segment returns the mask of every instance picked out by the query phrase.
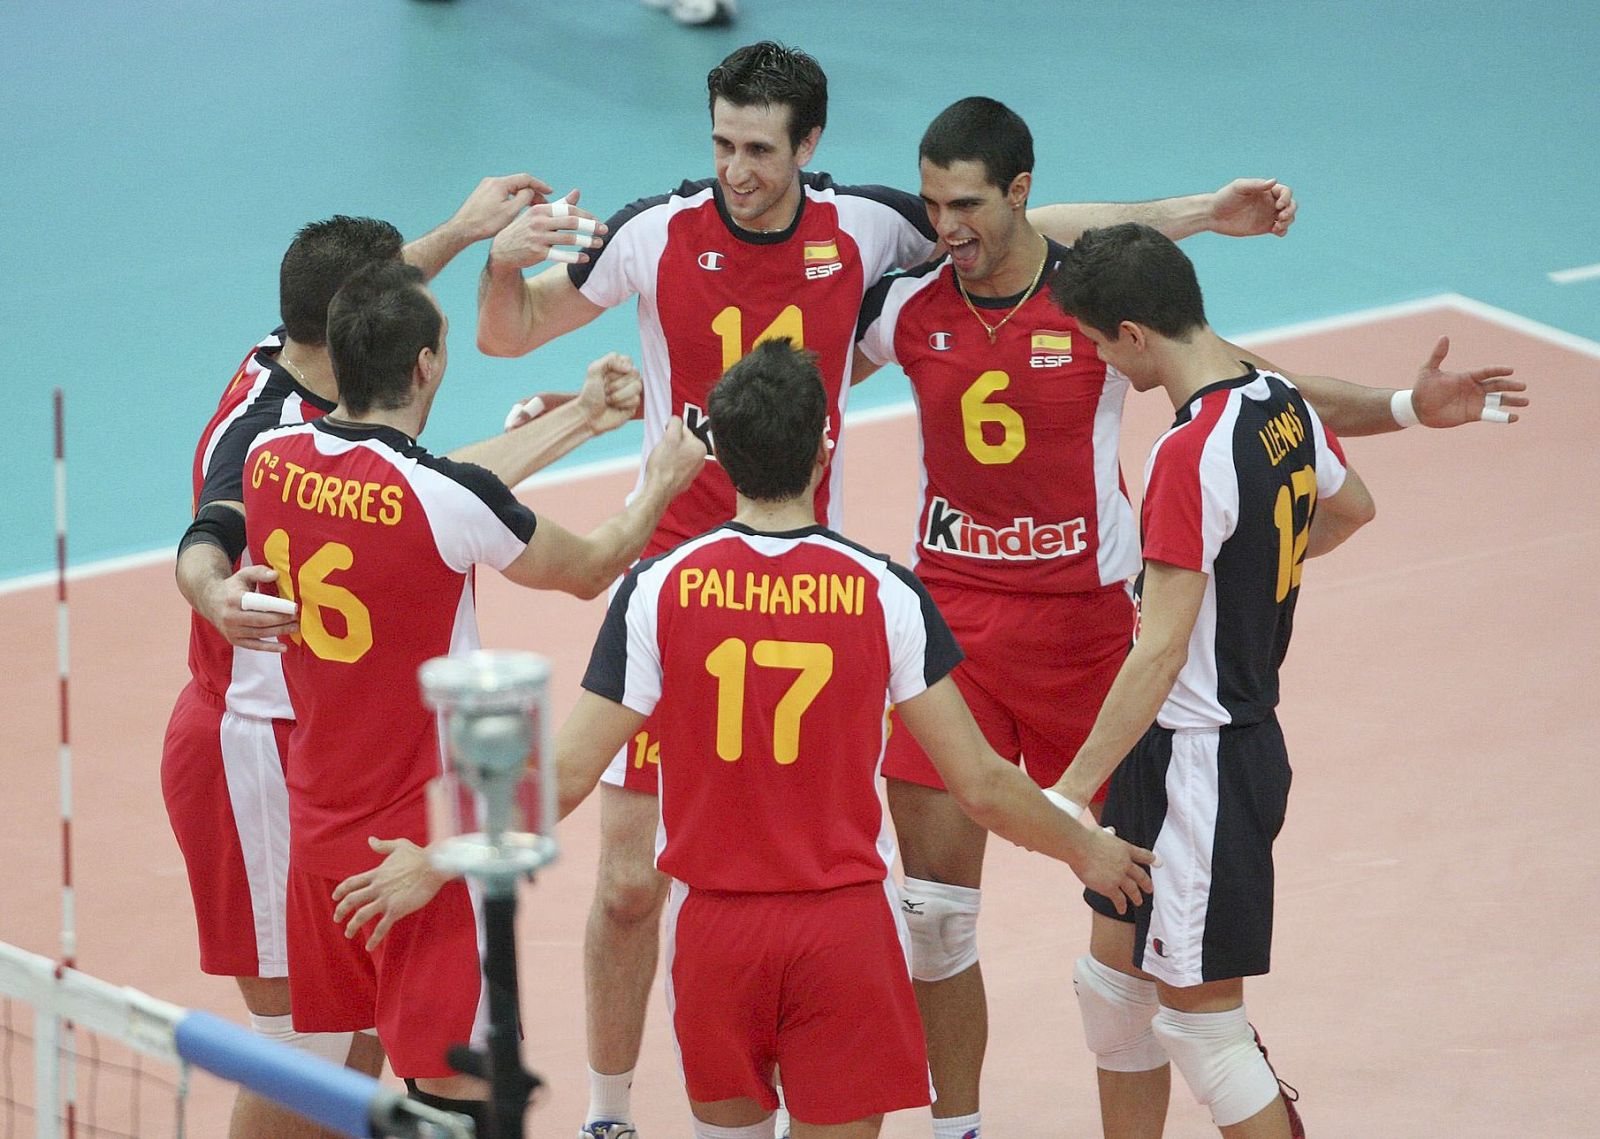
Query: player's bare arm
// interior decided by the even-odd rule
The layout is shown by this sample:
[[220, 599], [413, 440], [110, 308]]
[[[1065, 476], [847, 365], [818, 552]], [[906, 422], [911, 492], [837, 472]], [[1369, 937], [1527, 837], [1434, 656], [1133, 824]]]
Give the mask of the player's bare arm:
[[[247, 566], [234, 573], [231, 568], [240, 551], [224, 549], [224, 539], [207, 533], [194, 540], [187, 534], [176, 562], [175, 573], [178, 588], [190, 605], [235, 647], [280, 653], [286, 648], [278, 638], [298, 631], [297, 619], [277, 612], [245, 608], [247, 595], [256, 594], [256, 586], [276, 581], [279, 573], [267, 566]], [[214, 502], [202, 508], [201, 517], [226, 518], [226, 511], [238, 516], [231, 524], [243, 530], [242, 503]]]
[[1187, 660], [1189, 642], [1206, 592], [1208, 575], [1157, 561], [1146, 561], [1138, 638], [1102, 705], [1092, 730], [1054, 790], [1075, 803], [1087, 804], [1153, 722]]
[[1298, 208], [1291, 188], [1273, 179], [1238, 178], [1213, 192], [1134, 203], [1064, 203], [1035, 207], [1027, 212], [1028, 220], [1036, 229], [1060, 243], [1070, 245], [1087, 229], [1132, 222], [1149, 225], [1175, 241], [1204, 231], [1229, 236], [1285, 235], [1293, 222]]
[[451, 217], [424, 235], [406, 244], [402, 250], [402, 258], [423, 272], [425, 278], [430, 280], [468, 246], [497, 234], [525, 208], [534, 203], [543, 202], [552, 188], [542, 180], [525, 173], [484, 178]]
[[[1520, 417], [1507, 409], [1528, 407], [1525, 382], [1513, 379], [1514, 368], [1496, 365], [1450, 373], [1441, 369], [1449, 349], [1449, 337], [1441, 337], [1418, 372], [1409, 401], [1420, 424], [1432, 428], [1452, 428], [1482, 421], [1512, 423]], [[1257, 353], [1230, 343], [1240, 359], [1288, 377], [1300, 389], [1325, 423], [1339, 436], [1350, 437], [1396, 432], [1409, 424], [1396, 419], [1394, 403], [1397, 389], [1372, 387], [1332, 377], [1297, 373], [1282, 369]]]
[[532, 415], [502, 433], [451, 452], [448, 457], [486, 467], [511, 487], [563, 456], [588, 439], [615, 429], [633, 417], [642, 399], [642, 381], [630, 358], [618, 353], [611, 353], [589, 364], [579, 394], [543, 414]]
[[645, 716], [622, 704], [586, 690], [581, 692], [575, 705], [555, 740], [555, 753], [558, 776], [558, 801], [560, 818], [565, 818], [593, 791], [610, 761], [645, 722]]
[[[479, 285], [477, 345], [487, 356], [518, 357], [557, 337], [589, 323], [604, 310], [583, 296], [561, 263], [525, 279], [524, 270], [549, 258], [552, 246], [577, 245], [581, 248], [599, 248], [606, 226], [598, 222], [593, 235], [577, 234], [578, 219], [591, 217], [574, 207], [568, 217], [553, 217], [548, 206], [529, 208], [495, 237]], [[588, 261], [588, 253], [578, 252], [576, 260]]]
[[584, 536], [575, 535], [547, 518], [541, 518], [532, 540], [522, 554], [502, 572], [516, 583], [527, 587], [559, 590], [586, 599], [596, 597], [638, 557], [672, 499], [690, 484], [703, 467], [706, 456], [705, 445], [675, 417], [669, 420], [663, 435], [646, 460], [645, 476], [638, 492], [623, 510]]
[[1066, 863], [1085, 884], [1115, 901], [1120, 913], [1129, 902], [1137, 906], [1152, 884], [1144, 868], [1155, 856], [1073, 818], [1051, 803], [1021, 769], [1004, 761], [988, 745], [953, 681], [947, 676], [918, 695], [895, 706], [904, 724], [926, 751], [963, 812], [980, 825], [1007, 840]]
[[1320, 498], [1316, 505], [1308, 535], [1305, 557], [1311, 558], [1323, 555], [1335, 548], [1375, 517], [1375, 504], [1367, 487], [1354, 470], [1347, 467], [1345, 481], [1336, 493]]
[[376, 948], [396, 922], [428, 904], [452, 876], [433, 867], [426, 849], [407, 839], [386, 840], [371, 836], [368, 841], [373, 850], [386, 857], [376, 867], [345, 879], [333, 890], [332, 899], [338, 903], [333, 914], [333, 921], [345, 924], [345, 936], [353, 940], [362, 929], [374, 923], [364, 945], [369, 951]]

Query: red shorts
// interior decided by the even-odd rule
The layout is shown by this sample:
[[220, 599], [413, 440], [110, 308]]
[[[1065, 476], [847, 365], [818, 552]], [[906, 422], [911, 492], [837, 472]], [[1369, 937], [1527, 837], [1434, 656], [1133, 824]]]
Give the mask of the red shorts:
[[333, 918], [335, 880], [291, 868], [288, 891], [290, 988], [293, 1028], [301, 1032], [377, 1031], [394, 1073], [401, 1078], [438, 1078], [456, 1074], [445, 1058], [452, 1045], [480, 1042], [487, 1025], [486, 1014], [480, 1017], [481, 973], [476, 911], [465, 883], [451, 880], [428, 905], [396, 923], [374, 951], [364, 949], [366, 930], [349, 940]]
[[655, 733], [655, 716], [650, 716], [639, 730], [613, 759], [602, 775], [602, 780], [611, 785], [652, 795], [659, 795], [659, 738]]
[[[1003, 757], [1022, 764], [1038, 785], [1048, 787], [1057, 782], [1086, 738], [1129, 649], [1134, 625], [1134, 609], [1125, 587], [1118, 585], [1097, 591], [1056, 595], [1014, 594], [929, 583], [928, 589], [967, 657], [951, 674], [990, 745]], [[883, 775], [937, 789], [945, 788], [929, 758], [895, 715], [882, 769]], [[1103, 786], [1094, 799], [1104, 799]]]
[[165, 734], [161, 764], [162, 792], [171, 825], [185, 861], [198, 926], [201, 969], [210, 975], [277, 977], [286, 976], [285, 892], [288, 858], [288, 816], [283, 763], [292, 722], [245, 717], [226, 711], [223, 700], [191, 680], [178, 696]]
[[931, 1102], [930, 1085], [922, 1027], [910, 980], [907, 943], [898, 915], [898, 895], [892, 883], [874, 882], [819, 892], [758, 894], [695, 891], [674, 880], [667, 908], [667, 993], [689, 1098], [704, 1103], [748, 1096], [770, 1111], [779, 1103], [773, 1085], [773, 1067], [781, 1067], [785, 1101], [794, 1118], [811, 1124], [834, 1125]]

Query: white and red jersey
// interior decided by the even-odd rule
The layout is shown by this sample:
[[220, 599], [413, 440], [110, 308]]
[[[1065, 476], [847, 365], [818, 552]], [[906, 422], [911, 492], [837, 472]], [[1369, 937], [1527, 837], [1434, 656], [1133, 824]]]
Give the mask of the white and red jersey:
[[479, 646], [472, 583], [476, 562], [503, 569], [522, 553], [535, 531], [536, 519], [497, 478], [482, 468], [435, 457], [396, 429], [323, 421], [266, 433], [257, 440], [247, 460], [244, 492], [250, 557], [279, 571], [275, 590], [299, 603], [299, 629], [282, 660], [297, 723], [289, 743], [288, 768], [292, 858], [305, 871], [337, 879], [373, 865], [367, 836], [405, 837], [426, 844], [425, 786], [442, 769], [433, 716], [423, 706], [416, 670], [426, 659]]
[[1270, 716], [1278, 701], [1278, 670], [1288, 648], [1308, 531], [1319, 496], [1335, 494], [1345, 482], [1346, 468], [1341, 446], [1297, 389], [1284, 376], [1249, 368], [1243, 376], [1203, 387], [1179, 410], [1175, 423], [1156, 443], [1146, 464], [1143, 510], [1144, 559], [1208, 574], [1206, 593], [1189, 644], [1187, 661], [1156, 719], [1161, 727], [1173, 729], [1250, 725]]
[[916, 696], [955, 668], [962, 654], [930, 598], [911, 572], [820, 527], [764, 534], [730, 522], [630, 570], [612, 601], [583, 682], [586, 689], [649, 716], [660, 747], [661, 821], [657, 839], [657, 867], [695, 889], [752, 892], [820, 890], [885, 879], [893, 859], [893, 841], [876, 786], [889, 704]]
[[[283, 425], [308, 422], [332, 410], [334, 405], [301, 386], [277, 361], [282, 342], [280, 328], [258, 344], [235, 371], [197, 445], [192, 468], [193, 510], [211, 502], [243, 500], [242, 474], [247, 451], [261, 432]], [[205, 619], [191, 612], [188, 664], [195, 681], [235, 713], [260, 719], [293, 717], [278, 655], [234, 647]]]
[[[609, 309], [636, 295], [642, 344], [646, 453], [661, 438], [668, 417], [681, 415], [691, 427], [702, 428], [708, 395], [722, 373], [760, 340], [785, 337], [815, 352], [829, 399], [828, 431], [835, 444], [831, 476], [817, 491], [817, 519], [837, 526], [842, 476], [840, 429], [847, 398], [855, 321], [867, 286], [892, 269], [918, 264], [933, 252], [934, 236], [919, 198], [877, 186], [837, 187], [826, 174], [801, 174], [802, 202], [793, 223], [782, 232], [760, 233], [739, 229], [728, 216], [716, 181], [686, 182], [670, 195], [637, 201], [610, 218], [605, 246], [586, 264], [569, 267], [570, 278], [589, 301]], [[726, 521], [734, 514], [734, 492], [722, 468], [710, 462], [694, 483], [674, 500], [645, 551], [647, 557]]]
[[858, 346], [876, 364], [899, 363], [912, 383], [921, 426], [922, 493], [913, 564], [919, 577], [929, 582], [1033, 593], [1087, 592], [1120, 582], [1138, 570], [1138, 535], [1118, 463], [1119, 433], [1127, 380], [1099, 358], [1094, 346], [1052, 301], [1046, 284], [1066, 250], [1051, 242], [1044, 271], [1031, 295], [970, 299], [993, 327], [1022, 303], [991, 339], [964, 301], [948, 258], [879, 282], [869, 293], [862, 308]]

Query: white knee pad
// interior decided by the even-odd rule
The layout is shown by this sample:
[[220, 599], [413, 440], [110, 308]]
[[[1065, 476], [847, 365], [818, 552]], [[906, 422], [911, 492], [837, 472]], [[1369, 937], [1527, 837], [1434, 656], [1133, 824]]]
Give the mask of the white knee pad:
[[976, 926], [982, 890], [906, 877], [904, 884], [902, 908], [912, 943], [912, 977], [927, 982], [943, 980], [958, 975], [978, 961]]
[[1163, 1007], [1156, 1014], [1151, 1028], [1174, 1064], [1182, 1072], [1198, 1102], [1209, 1107], [1215, 1125], [1225, 1127], [1244, 1121], [1259, 1112], [1280, 1095], [1279, 1084], [1255, 1041], [1243, 1006], [1218, 1013], [1185, 1013]]
[[251, 1024], [254, 1031], [264, 1037], [308, 1052], [332, 1063], [342, 1066], [346, 1063], [354, 1036], [354, 1032], [330, 1033], [301, 1033], [292, 1029], [292, 1015], [264, 1016], [251, 1013]]
[[1095, 1055], [1099, 1069], [1117, 1072], [1138, 1072], [1155, 1070], [1167, 1064], [1168, 1057], [1151, 1030], [1152, 1019], [1159, 1007], [1155, 983], [1130, 976], [1112, 969], [1089, 956], [1083, 956], [1075, 963], [1073, 981], [1082, 1019], [1086, 1044]]
[[723, 1127], [709, 1124], [694, 1118], [694, 1139], [775, 1139], [775, 1114], [755, 1124], [744, 1127]]

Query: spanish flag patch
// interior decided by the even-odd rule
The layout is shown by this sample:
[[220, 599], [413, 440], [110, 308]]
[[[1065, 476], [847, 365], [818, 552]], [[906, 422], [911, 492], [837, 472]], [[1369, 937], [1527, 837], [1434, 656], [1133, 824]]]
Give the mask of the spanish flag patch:
[[1072, 339], [1070, 333], [1043, 330], [1032, 333], [1031, 347], [1033, 351], [1065, 352], [1070, 353], [1072, 349]]
[[803, 260], [809, 264], [838, 261], [839, 255], [836, 241], [831, 240], [804, 241], [803, 246]]

